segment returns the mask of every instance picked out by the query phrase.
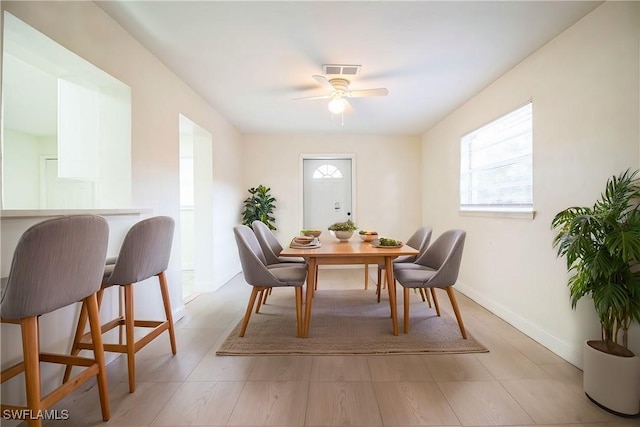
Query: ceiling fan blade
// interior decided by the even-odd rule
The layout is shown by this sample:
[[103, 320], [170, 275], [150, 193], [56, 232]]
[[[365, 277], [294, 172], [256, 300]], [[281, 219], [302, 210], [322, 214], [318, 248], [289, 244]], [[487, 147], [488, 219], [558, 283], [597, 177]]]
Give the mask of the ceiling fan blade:
[[297, 98], [293, 98], [293, 100], [313, 100], [324, 99], [328, 99], [332, 97], [331, 95], [325, 95], [321, 96], [303, 97]]
[[362, 97], [383, 96], [387, 96], [389, 92], [386, 88], [378, 88], [374, 89], [355, 90], [347, 92], [346, 96], [354, 98]]
[[312, 77], [321, 85], [325, 88], [332, 91], [334, 90], [334, 88], [326, 77], [319, 75], [313, 75]]
[[355, 113], [355, 110], [353, 106], [346, 98], [342, 98], [345, 104], [345, 108], [344, 112], [350, 114]]

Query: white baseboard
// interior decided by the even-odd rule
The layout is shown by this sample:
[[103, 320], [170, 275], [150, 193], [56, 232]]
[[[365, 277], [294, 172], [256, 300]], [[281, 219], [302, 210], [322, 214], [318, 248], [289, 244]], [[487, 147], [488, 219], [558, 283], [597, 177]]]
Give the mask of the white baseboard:
[[461, 283], [456, 283], [455, 289], [513, 326], [560, 357], [567, 361], [578, 368], [582, 368], [582, 348], [574, 348], [571, 344], [559, 339], [551, 334], [528, 321], [502, 305], [477, 292]]
[[178, 321], [184, 317], [186, 313], [184, 304], [181, 304], [179, 307], [175, 308], [172, 312], [174, 323]]

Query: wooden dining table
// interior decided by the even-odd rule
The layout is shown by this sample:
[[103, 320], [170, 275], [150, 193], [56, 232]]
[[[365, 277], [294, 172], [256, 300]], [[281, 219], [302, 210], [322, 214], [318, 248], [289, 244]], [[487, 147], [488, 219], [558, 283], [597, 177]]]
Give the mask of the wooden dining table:
[[412, 255], [417, 255], [419, 251], [407, 245], [395, 248], [374, 247], [370, 242], [351, 240], [344, 242], [331, 237], [320, 239], [320, 247], [310, 248], [285, 247], [279, 255], [283, 257], [303, 257], [308, 263], [305, 312], [303, 337], [308, 337], [310, 324], [312, 302], [316, 285], [318, 265], [336, 265], [369, 264], [384, 265], [388, 286], [393, 335], [398, 336], [397, 310], [395, 281], [393, 277], [393, 260], [399, 256]]

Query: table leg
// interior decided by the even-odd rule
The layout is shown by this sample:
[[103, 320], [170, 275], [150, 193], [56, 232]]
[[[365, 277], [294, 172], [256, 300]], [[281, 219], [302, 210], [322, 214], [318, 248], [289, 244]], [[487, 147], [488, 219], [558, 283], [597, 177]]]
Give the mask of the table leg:
[[304, 332], [303, 337], [308, 337], [310, 323], [311, 313], [311, 309], [314, 291], [315, 290], [317, 273], [317, 261], [315, 257], [310, 257], [308, 261], [307, 284], [306, 293], [305, 320], [304, 321]]
[[368, 264], [366, 264], [364, 265], [365, 269], [364, 273], [365, 280], [364, 289], [366, 290], [368, 289], [369, 275], [369, 271]]
[[385, 257], [385, 266], [390, 305], [393, 328], [393, 335], [396, 336], [398, 335], [397, 308], [396, 295], [396, 291], [395, 280], [393, 276], [393, 257]]

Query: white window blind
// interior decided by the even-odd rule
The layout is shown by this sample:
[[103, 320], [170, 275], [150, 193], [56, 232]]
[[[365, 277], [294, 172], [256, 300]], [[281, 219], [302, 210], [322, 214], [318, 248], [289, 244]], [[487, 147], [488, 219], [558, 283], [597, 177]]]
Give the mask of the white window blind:
[[524, 106], [466, 135], [461, 138], [460, 200], [460, 210], [532, 211], [533, 207], [532, 170], [532, 103], [530, 102]]

